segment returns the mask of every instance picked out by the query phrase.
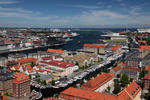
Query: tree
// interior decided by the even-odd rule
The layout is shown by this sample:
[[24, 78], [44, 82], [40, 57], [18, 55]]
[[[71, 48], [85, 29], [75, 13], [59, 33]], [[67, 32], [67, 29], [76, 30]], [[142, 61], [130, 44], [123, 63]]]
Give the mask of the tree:
[[143, 67], [142, 72], [139, 73], [139, 79], [141, 79], [149, 72], [147, 71], [146, 71]]
[[121, 88], [119, 84], [117, 83], [115, 84], [114, 85], [114, 89], [113, 93], [116, 94], [118, 94], [120, 92]]
[[117, 74], [117, 78], [120, 78], [120, 74]]
[[31, 62], [31, 66], [32, 68], [36, 65], [35, 64], [34, 62]]
[[121, 78], [121, 83], [123, 87], [127, 85], [128, 83], [129, 85], [129, 79], [127, 74], [123, 74]]

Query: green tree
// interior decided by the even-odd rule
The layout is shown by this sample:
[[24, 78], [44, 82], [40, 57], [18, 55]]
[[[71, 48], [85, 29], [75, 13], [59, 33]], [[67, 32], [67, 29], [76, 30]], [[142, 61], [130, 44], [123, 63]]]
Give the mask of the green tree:
[[139, 74], [139, 79], [141, 79], [149, 72], [147, 71], [143, 68], [141, 72]]
[[150, 89], [148, 89], [148, 93], [145, 94], [144, 97], [146, 100], [150, 100]]
[[31, 66], [32, 68], [36, 65], [35, 64], [34, 62], [31, 62]]
[[121, 78], [121, 83], [123, 87], [127, 85], [128, 83], [129, 85], [129, 78], [127, 74], [123, 74]]
[[118, 94], [120, 91], [121, 90], [121, 86], [117, 83], [118, 84], [114, 84], [114, 89], [113, 93], [116, 94]]

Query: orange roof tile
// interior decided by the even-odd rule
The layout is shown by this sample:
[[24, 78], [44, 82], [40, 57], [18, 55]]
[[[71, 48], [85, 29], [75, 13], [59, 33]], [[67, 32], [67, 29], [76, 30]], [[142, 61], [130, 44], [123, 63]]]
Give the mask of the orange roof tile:
[[102, 73], [102, 74], [91, 80], [81, 86], [81, 88], [89, 90], [90, 88], [90, 90], [94, 90], [101, 86], [110, 80], [114, 77], [114, 74], [112, 73]]
[[32, 43], [34, 41], [28, 41], [25, 43]]
[[71, 88], [69, 88], [64, 91], [60, 93], [59, 97], [66, 98], [64, 99], [74, 100], [74, 97], [77, 97], [81, 99], [90, 100], [109, 100], [111, 97], [111, 100], [118, 100], [117, 97], [118, 96], [108, 94], [104, 94], [99, 92], [89, 91], [91, 90], [86, 90], [75, 88], [69, 87]]
[[116, 67], [112, 69], [114, 72], [120, 71], [118, 70], [121, 70], [121, 67], [119, 66]]
[[148, 42], [144, 40], [142, 41], [143, 40], [138, 40], [138, 43], [144, 43], [144, 44]]
[[13, 77], [14, 77], [13, 83], [20, 84], [25, 82], [30, 81], [30, 77], [24, 74], [25, 73], [20, 73], [16, 72]]
[[150, 46], [146, 45], [140, 47], [140, 51], [149, 50], [150, 50]]
[[150, 80], [150, 72], [146, 74], [144, 78], [145, 79], [146, 79]]
[[22, 58], [24, 59], [20, 59], [19, 58], [18, 63], [22, 64], [25, 63], [33, 62], [36, 63], [37, 61], [37, 59], [35, 58]]
[[141, 72], [141, 69], [140, 68], [132, 67], [124, 67], [125, 70], [129, 70]]
[[114, 51], [114, 52], [118, 50], [121, 46], [119, 45], [114, 45], [116, 46], [112, 46], [112, 51]]
[[108, 45], [98, 44], [84, 44], [84, 47], [94, 47], [99, 48], [106, 47]]
[[145, 69], [145, 70], [149, 71], [150, 70], [150, 66], [146, 66]]
[[123, 98], [127, 98], [127, 94], [128, 96], [128, 98], [134, 99], [134, 98], [139, 92], [140, 91], [142, 90], [140, 86], [134, 81], [133, 82], [126, 86], [125, 89], [118, 94], [119, 95], [121, 100], [128, 100]]
[[64, 52], [64, 50], [51, 49], [48, 49], [47, 52], [50, 52], [59, 54], [63, 54]]

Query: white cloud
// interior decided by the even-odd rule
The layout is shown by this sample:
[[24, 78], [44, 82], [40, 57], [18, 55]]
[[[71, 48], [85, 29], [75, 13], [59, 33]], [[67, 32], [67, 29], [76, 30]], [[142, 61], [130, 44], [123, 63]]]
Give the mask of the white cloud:
[[91, 9], [96, 9], [101, 8], [101, 6], [91, 5], [72, 5], [68, 4], [64, 4], [60, 6], [64, 6], [71, 7], [78, 8]]
[[14, 4], [18, 2], [15, 1], [11, 1], [13, 0], [9, 1], [11, 0], [0, 0], [0, 4]]
[[140, 15], [141, 13], [141, 9], [143, 9], [139, 6], [132, 6], [130, 12], [131, 15]]

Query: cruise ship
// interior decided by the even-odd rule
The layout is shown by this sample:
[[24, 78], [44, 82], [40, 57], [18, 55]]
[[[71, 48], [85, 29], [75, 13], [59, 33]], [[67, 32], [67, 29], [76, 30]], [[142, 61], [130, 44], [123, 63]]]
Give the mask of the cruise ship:
[[150, 28], [144, 28], [142, 29], [137, 29], [139, 33], [146, 33], [146, 32], [150, 33]]

